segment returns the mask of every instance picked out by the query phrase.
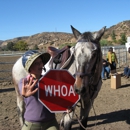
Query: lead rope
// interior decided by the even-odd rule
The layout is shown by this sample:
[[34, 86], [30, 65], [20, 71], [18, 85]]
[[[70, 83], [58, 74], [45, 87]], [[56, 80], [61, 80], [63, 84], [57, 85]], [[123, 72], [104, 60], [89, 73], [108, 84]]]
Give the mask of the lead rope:
[[[94, 112], [95, 120], [96, 124], [95, 122], [95, 126], [97, 126], [97, 117], [94, 106], [93, 105], [92, 100], [90, 98], [90, 102]], [[62, 127], [64, 121], [63, 120], [66, 114], [68, 114], [71, 120], [72, 120], [69, 113], [63, 113], [62, 120], [61, 118], [60, 125], [60, 130], [63, 130]], [[84, 127], [81, 122], [78, 116], [73, 109], [72, 110], [74, 111], [74, 115], [75, 115], [80, 126], [85, 130], [86, 130], [88, 129]], [[78, 104], [77, 106], [79, 107]]]
[[96, 121], [95, 126], [97, 126], [97, 116], [95, 110], [95, 109], [91, 100], [90, 98], [90, 102], [94, 112], [95, 118], [95, 123]]
[[63, 120], [65, 116], [67, 113], [63, 113], [63, 115], [60, 122], [60, 127], [59, 125], [60, 129], [61, 130], [62, 130], [62, 126], [64, 122], [64, 120]]
[[[88, 129], [84, 127], [81, 122], [78, 116], [75, 112], [74, 110], [75, 117], [76, 115], [77, 120], [81, 127], [85, 130], [86, 130]], [[95, 119], [96, 121], [95, 126], [97, 126], [97, 116], [92, 102], [90, 98], [90, 102], [94, 112], [94, 114], [96, 118]], [[70, 119], [72, 120], [69, 113], [66, 113], [65, 115], [65, 112], [60, 122], [60, 130], [62, 130], [62, 128], [61, 128], [63, 124], [63, 120], [66, 114], [69, 114]], [[84, 104], [82, 99], [81, 102], [84, 108]], [[75, 66], [75, 68], [76, 68], [76, 67]], [[91, 78], [92, 78], [92, 77], [91, 76]]]
[[[74, 112], [75, 116], [76, 116], [77, 120], [81, 127], [85, 130], [86, 130], [88, 129], [84, 127], [81, 122], [79, 118], [78, 119], [78, 115]], [[96, 118], [94, 119], [96, 120], [95, 127], [97, 124], [97, 116], [92, 102], [90, 98], [90, 102], [94, 112], [94, 114]]]
[[[75, 116], [76, 116], [77, 120], [81, 127], [85, 130], [86, 130], [88, 129], [84, 127], [81, 122], [77, 114], [74, 112]], [[97, 126], [97, 116], [92, 102], [90, 98], [90, 102], [94, 112], [94, 114], [96, 118], [95, 119], [96, 121], [95, 126]]]
[[74, 112], [75, 116], [76, 116], [77, 120], [81, 127], [85, 130], [86, 130], [88, 129], [84, 127], [81, 122], [77, 114]]

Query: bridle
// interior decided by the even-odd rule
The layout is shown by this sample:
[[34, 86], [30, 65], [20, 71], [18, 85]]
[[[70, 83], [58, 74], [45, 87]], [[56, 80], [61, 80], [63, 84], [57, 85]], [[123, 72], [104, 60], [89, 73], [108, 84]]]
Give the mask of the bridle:
[[[76, 73], [75, 71], [74, 77], [78, 76], [82, 79], [86, 77], [89, 77], [89, 84], [88, 82], [89, 91], [94, 91], [91, 93], [94, 93], [90, 95], [90, 97], [91, 99], [93, 95], [96, 90], [97, 90], [96, 87], [98, 84], [101, 78], [100, 76], [100, 79], [96, 80], [99, 81], [95, 83], [95, 76], [97, 73], [97, 69], [99, 68], [100, 64], [99, 63], [101, 59], [100, 57], [101, 49], [98, 47], [97, 46], [96, 55], [97, 57], [94, 63], [94, 65], [92, 69], [92, 72], [90, 73], [85, 72], [83, 73]], [[82, 42], [84, 42], [83, 40]]]
[[[93, 105], [92, 100], [91, 100], [93, 96], [95, 91], [96, 91], [96, 88], [100, 80], [98, 78], [98, 82], [96, 83], [94, 82], [95, 78], [95, 76], [97, 73], [97, 68], [99, 68], [99, 64], [98, 64], [100, 61], [101, 60], [100, 55], [100, 48], [97, 48], [96, 53], [97, 57], [95, 61], [94, 66], [92, 69], [92, 72], [90, 73], [84, 72], [86, 73], [80, 73], [80, 78], [82, 78], [82, 79], [86, 77], [86, 76], [90, 77], [88, 86], [89, 88], [89, 95], [92, 91], [92, 94], [90, 96], [90, 100], [89, 100], [94, 111], [95, 116], [96, 118], [96, 113], [94, 108]], [[86, 129], [82, 124], [79, 118], [78, 119], [78, 115], [74, 112], [74, 113], [76, 117], [78, 122], [82, 128], [86, 130]], [[76, 105], [76, 106], [84, 108], [84, 102], [81, 96], [81, 104], [83, 105], [80, 106]], [[75, 78], [77, 74], [75, 72], [74, 76]], [[64, 116], [68, 113], [64, 113], [64, 115], [62, 116]], [[61, 124], [63, 123], [60, 123], [60, 127], [61, 129]], [[71, 118], [69, 114], [68, 112], [69, 117]], [[75, 48], [74, 46], [74, 50], [75, 52]], [[71, 120], [73, 120], [72, 118]], [[73, 111], [73, 108], [72, 109]], [[96, 126], [96, 123], [95, 124]]]

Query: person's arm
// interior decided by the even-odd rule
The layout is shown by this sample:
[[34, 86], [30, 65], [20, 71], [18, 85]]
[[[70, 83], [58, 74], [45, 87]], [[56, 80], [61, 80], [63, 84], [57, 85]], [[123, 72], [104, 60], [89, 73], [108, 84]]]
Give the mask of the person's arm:
[[107, 61], [105, 60], [103, 60], [103, 65], [106, 65]]
[[130, 48], [128, 48], [128, 53], [130, 53]]
[[118, 62], [117, 57], [115, 52], [115, 59], [118, 64]]
[[106, 56], [106, 60], [109, 61], [109, 51]]

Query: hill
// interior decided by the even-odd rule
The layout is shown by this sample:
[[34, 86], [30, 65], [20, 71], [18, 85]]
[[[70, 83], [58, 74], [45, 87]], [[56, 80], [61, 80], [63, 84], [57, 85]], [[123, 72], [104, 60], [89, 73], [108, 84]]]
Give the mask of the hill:
[[[58, 48], [63, 45], [67, 44], [68, 43], [75, 43], [76, 41], [72, 33], [55, 32], [42, 32], [44, 33], [39, 33], [31, 36], [23, 37], [19, 37], [12, 39], [4, 41], [0, 41], [0, 47], [6, 46], [8, 43], [9, 42], [13, 42], [15, 43], [19, 41], [19, 40], [23, 40], [23, 41], [27, 42], [27, 43], [29, 47], [29, 49], [35, 48], [33, 47], [36, 45], [41, 49], [45, 49], [49, 46], [54, 46]], [[102, 39], [105, 39], [109, 41], [112, 41], [111, 35], [113, 31], [114, 31], [116, 38], [116, 40], [119, 40], [120, 39], [120, 35], [123, 33], [125, 33], [126, 37], [130, 36], [130, 20], [125, 21], [121, 22], [116, 25], [114, 25], [109, 28], [107, 28]]]
[[37, 46], [41, 49], [45, 49], [49, 46], [53, 46], [57, 47], [57, 48], [63, 44], [67, 43], [71, 43], [75, 42], [75, 38], [74, 38], [73, 34], [68, 33], [56, 32], [45, 32], [37, 34], [27, 37], [20, 37], [9, 40], [4, 41], [1, 45], [1, 47], [2, 47], [8, 44], [8, 42], [13, 42], [15, 43], [19, 41], [19, 40], [23, 40], [23, 41], [27, 42], [27, 43], [29, 47], [29, 49], [32, 49], [35, 45], [39, 45]]
[[105, 32], [103, 37], [101, 38], [106, 39], [111, 41], [112, 40], [111, 37], [112, 32], [114, 31], [115, 35], [116, 35], [116, 39], [119, 40], [120, 39], [120, 35], [124, 33], [126, 34], [126, 37], [130, 37], [130, 20], [125, 21], [121, 22], [116, 25], [114, 25], [109, 28], [107, 28]]

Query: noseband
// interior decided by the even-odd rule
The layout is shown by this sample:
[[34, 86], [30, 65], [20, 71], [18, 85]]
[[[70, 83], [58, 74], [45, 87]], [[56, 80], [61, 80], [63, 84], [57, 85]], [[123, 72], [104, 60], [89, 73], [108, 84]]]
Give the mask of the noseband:
[[[92, 68], [92, 72], [90, 73], [84, 72], [86, 73], [75, 73], [74, 77], [75, 75], [75, 77], [78, 76], [82, 79], [87, 76], [87, 77], [91, 77], [89, 79], [88, 87], [91, 88], [89, 90], [91, 91], [92, 89], [93, 92], [97, 90], [97, 86], [100, 80], [97, 80], [99, 81], [95, 83], [94, 79], [95, 81], [95, 76], [97, 73], [97, 69], [98, 69], [100, 64], [99, 63], [101, 59], [100, 58], [100, 48], [98, 48], [96, 52], [97, 57], [95, 63], [94, 62], [94, 67]], [[91, 94], [91, 98], [93, 95], [94, 94]]]

